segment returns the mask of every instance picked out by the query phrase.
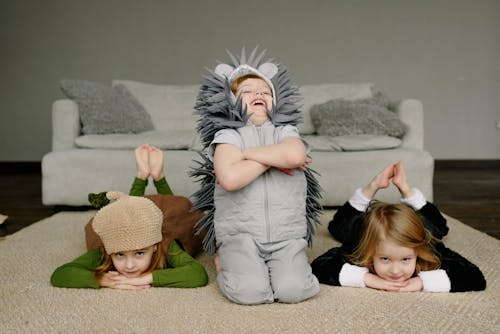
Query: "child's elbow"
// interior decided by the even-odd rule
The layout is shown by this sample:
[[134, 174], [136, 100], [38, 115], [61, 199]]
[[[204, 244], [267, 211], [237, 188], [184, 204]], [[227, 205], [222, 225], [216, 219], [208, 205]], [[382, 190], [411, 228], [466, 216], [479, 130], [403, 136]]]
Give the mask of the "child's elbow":
[[222, 188], [226, 191], [230, 192], [238, 190], [241, 188], [240, 179], [230, 175], [221, 175], [223, 176], [217, 178], [217, 182], [221, 188]]
[[61, 287], [60, 281], [58, 276], [57, 273], [58, 272], [54, 272], [51, 276], [50, 278], [50, 282], [52, 286], [57, 287]]
[[50, 282], [52, 286], [57, 287], [68, 287], [68, 284], [66, 279], [65, 281], [65, 276], [63, 270], [62, 272], [59, 268], [55, 271], [53, 272], [50, 278]]
[[204, 269], [203, 274], [204, 275], [200, 275], [199, 279], [197, 280], [196, 285], [198, 287], [202, 287], [207, 285], [208, 283], [208, 275]]
[[191, 288], [202, 287], [207, 285], [209, 280], [208, 275], [205, 269], [201, 264], [197, 263], [196, 264], [194, 268], [193, 267], [194, 271], [190, 285]]

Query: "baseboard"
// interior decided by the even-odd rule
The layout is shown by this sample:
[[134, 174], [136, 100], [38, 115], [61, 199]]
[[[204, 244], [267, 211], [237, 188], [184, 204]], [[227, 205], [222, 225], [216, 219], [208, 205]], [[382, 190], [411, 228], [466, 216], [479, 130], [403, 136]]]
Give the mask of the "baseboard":
[[461, 169], [473, 169], [477, 170], [486, 169], [500, 169], [500, 159], [471, 159], [449, 160], [441, 160], [437, 159], [435, 162], [435, 169], [438, 170]]
[[[448, 169], [500, 169], [500, 159], [453, 159], [449, 160], [435, 159], [435, 169], [439, 170]], [[41, 172], [41, 161], [32, 161], [10, 162], [12, 161], [4, 162], [0, 161], [0, 173], [9, 174], [16, 173], [20, 173]]]
[[4, 174], [25, 173], [35, 173], [33, 172], [41, 173], [41, 161], [33, 161], [11, 162], [0, 162], [0, 173]]

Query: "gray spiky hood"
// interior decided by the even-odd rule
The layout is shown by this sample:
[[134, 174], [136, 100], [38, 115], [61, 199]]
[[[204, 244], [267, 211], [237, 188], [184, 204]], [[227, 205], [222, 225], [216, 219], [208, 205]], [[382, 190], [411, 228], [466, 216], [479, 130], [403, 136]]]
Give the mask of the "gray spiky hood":
[[[217, 131], [228, 128], [235, 129], [245, 126], [249, 119], [246, 108], [239, 97], [235, 97], [231, 90], [231, 84], [236, 78], [249, 74], [254, 74], [264, 79], [271, 88], [273, 95], [273, 104], [272, 109], [268, 111], [270, 121], [276, 126], [291, 125], [295, 126], [301, 121], [301, 117], [298, 103], [300, 99], [298, 89], [293, 83], [291, 75], [286, 67], [270, 59], [263, 61], [266, 50], [259, 52], [256, 46], [247, 58], [244, 47], [239, 58], [227, 51], [231, 60], [229, 64], [219, 63], [214, 70], [207, 69], [208, 73], [203, 78], [195, 106], [195, 113], [200, 116], [197, 122], [197, 128], [203, 148], [199, 153], [202, 161], [195, 161], [196, 166], [192, 167], [189, 173], [200, 185], [200, 190], [193, 194], [193, 210], [202, 210], [207, 213], [197, 224], [197, 231], [207, 230], [204, 242], [204, 249], [210, 253], [214, 253], [216, 244], [213, 226], [213, 220], [215, 209], [213, 201], [214, 190], [216, 179], [213, 173], [214, 167], [206, 152]], [[306, 211], [308, 227], [307, 232], [308, 245], [312, 245], [312, 237], [314, 233], [314, 228], [312, 222], [319, 224], [319, 216], [321, 209], [319, 202], [321, 189], [315, 176], [316, 172], [307, 167], [305, 173], [307, 184], [307, 196]]]
[[[229, 83], [230, 87], [232, 87], [233, 82], [237, 79], [244, 76], [253, 74], [261, 78], [265, 81], [270, 88], [272, 92], [273, 100], [274, 105], [274, 98], [276, 94], [274, 86], [271, 80], [278, 72], [278, 68], [275, 64], [271, 63], [265, 63], [260, 65], [257, 69], [247, 64], [243, 64], [235, 68], [227, 64], [222, 63], [218, 65], [215, 69], [215, 73], [221, 76], [226, 77]], [[236, 101], [236, 96], [232, 95], [233, 101]]]

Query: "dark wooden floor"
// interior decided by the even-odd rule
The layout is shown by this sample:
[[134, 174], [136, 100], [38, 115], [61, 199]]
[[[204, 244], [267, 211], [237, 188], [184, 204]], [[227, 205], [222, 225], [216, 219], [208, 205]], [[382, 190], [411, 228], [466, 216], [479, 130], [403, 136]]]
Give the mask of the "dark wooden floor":
[[[500, 240], [500, 160], [465, 160], [455, 161], [443, 160], [436, 161], [434, 181], [434, 203], [445, 213], [476, 229], [484, 232]], [[57, 207], [46, 207], [41, 202], [41, 171], [39, 162], [29, 163], [20, 163], [0, 162], [0, 183], [2, 187], [0, 194], [0, 214], [9, 216], [8, 220], [0, 226], [0, 237], [17, 231], [58, 211], [79, 208]]]

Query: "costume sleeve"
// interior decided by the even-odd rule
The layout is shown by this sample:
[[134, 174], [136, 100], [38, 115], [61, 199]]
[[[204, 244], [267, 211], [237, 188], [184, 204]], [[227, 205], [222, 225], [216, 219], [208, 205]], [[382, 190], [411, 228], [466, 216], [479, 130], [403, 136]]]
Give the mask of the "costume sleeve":
[[95, 248], [72, 261], [57, 268], [53, 273], [51, 277], [51, 284], [56, 287], [75, 288], [99, 288], [100, 284], [95, 275], [95, 270], [101, 263], [102, 255], [99, 248]]
[[148, 180], [143, 180], [139, 178], [135, 177], [130, 190], [129, 193], [130, 196], [144, 196], [146, 187], [148, 183]]
[[165, 177], [164, 177], [160, 179], [156, 181], [155, 179], [153, 182], [158, 194], [165, 195], [173, 195], [173, 193]]
[[444, 270], [449, 278], [451, 286], [450, 288], [450, 292], [455, 292], [478, 291], [486, 289], [486, 281], [480, 269], [475, 265], [456, 252], [446, 247], [442, 244], [440, 244], [435, 248], [441, 256], [441, 265], [440, 269]]
[[298, 130], [297, 127], [290, 125], [287, 125], [279, 127], [280, 130], [278, 136], [278, 142], [280, 142], [284, 139], [290, 137], [299, 138], [300, 140], [300, 135]]
[[317, 278], [320, 283], [337, 286], [342, 286], [339, 279], [341, 271], [344, 265], [348, 264], [344, 249], [340, 247], [334, 247], [329, 250], [325, 253], [316, 258], [311, 264], [312, 272]]
[[297, 138], [301, 140], [305, 146], [306, 148], [306, 153], [309, 154], [310, 152], [310, 146], [300, 135], [297, 126], [287, 125], [285, 126], [281, 126], [279, 127], [280, 131], [278, 133], [278, 138], [277, 142], [279, 143], [286, 138], [292, 137], [293, 138]]
[[207, 150], [209, 158], [213, 161], [214, 156], [215, 152], [215, 148], [217, 144], [230, 144], [235, 146], [241, 150], [243, 148], [243, 144], [241, 138], [241, 137], [237, 131], [232, 129], [223, 129], [216, 132], [213, 140], [208, 147], [208, 150]]
[[363, 221], [363, 217], [364, 213], [357, 210], [347, 201], [343, 206], [338, 209], [329, 224], [328, 229], [334, 238], [343, 244], [343, 248], [349, 253], [353, 251], [358, 245], [360, 238], [360, 233]]
[[182, 250], [176, 241], [172, 241], [169, 246], [168, 252], [166, 255], [169, 268], [157, 270], [153, 270], [153, 286], [158, 287], [194, 288], [206, 285], [208, 282], [208, 276], [203, 266], [186, 252]]

